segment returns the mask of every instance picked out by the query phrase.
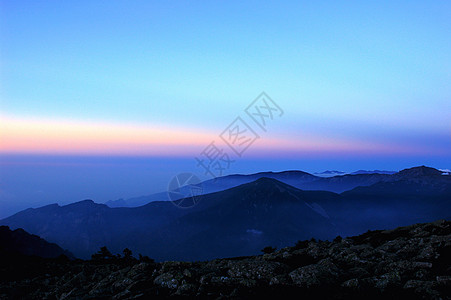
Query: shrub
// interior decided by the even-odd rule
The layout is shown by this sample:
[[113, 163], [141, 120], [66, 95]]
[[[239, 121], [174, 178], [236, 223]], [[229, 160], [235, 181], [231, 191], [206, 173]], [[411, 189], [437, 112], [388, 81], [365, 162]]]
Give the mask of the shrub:
[[260, 251], [266, 254], [268, 254], [272, 253], [276, 251], [276, 248], [269, 246], [268, 246], [264, 248]]
[[155, 263], [155, 260], [151, 258], [150, 258], [147, 256], [142, 256], [140, 253], [139, 255], [139, 261], [147, 263]]
[[116, 257], [108, 250], [106, 246], [102, 247], [101, 247], [99, 251], [91, 256], [92, 260], [101, 260], [112, 259]]
[[344, 239], [340, 236], [337, 236], [333, 241], [333, 242], [338, 243], [339, 243]]
[[123, 251], [123, 255], [124, 259], [130, 259], [132, 256], [132, 251], [130, 249], [126, 248]]
[[296, 248], [294, 249], [303, 249], [308, 247], [308, 245], [309, 241], [307, 240], [303, 240], [305, 241], [297, 241], [294, 247]]

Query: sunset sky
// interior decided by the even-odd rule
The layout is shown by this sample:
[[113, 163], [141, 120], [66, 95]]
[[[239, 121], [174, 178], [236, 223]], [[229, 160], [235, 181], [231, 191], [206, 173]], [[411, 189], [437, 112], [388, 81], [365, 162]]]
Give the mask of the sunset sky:
[[126, 155], [191, 155], [196, 148], [214, 138], [262, 91], [266, 91], [287, 113], [274, 124], [271, 133], [261, 138], [261, 146], [269, 152], [300, 149], [304, 151], [342, 151], [346, 149], [366, 152], [369, 146], [375, 154], [427, 154], [447, 157], [450, 149], [451, 109], [451, 6], [448, 1], [426, 2], [344, 3], [324, 2], [314, 5], [295, 1], [278, 4], [199, 3], [159, 4], [146, 1], [104, 3], [88, 1], [70, 5], [54, 1], [26, 2], [2, 0], [1, 11], [1, 151], [5, 153], [119, 154]]
[[[348, 169], [398, 169], [425, 164], [439, 168], [450, 168], [451, 162], [451, 1], [318, 1], [248, 2], [222, 1], [201, 2], [107, 1], [0, 1], [0, 168], [0, 194], [8, 188], [11, 166], [30, 156], [43, 157], [48, 164], [52, 157], [134, 157], [154, 159], [186, 158], [195, 165], [194, 158], [213, 140], [226, 149], [219, 136], [236, 117], [242, 117], [260, 137], [239, 159], [240, 166], [229, 173], [258, 171], [255, 161], [266, 161], [259, 170], [300, 169], [318, 171], [335, 168]], [[264, 90], [285, 113], [269, 123], [266, 133], [249, 119], [244, 110]], [[130, 191], [128, 196], [146, 192], [144, 188], [136, 192]]]

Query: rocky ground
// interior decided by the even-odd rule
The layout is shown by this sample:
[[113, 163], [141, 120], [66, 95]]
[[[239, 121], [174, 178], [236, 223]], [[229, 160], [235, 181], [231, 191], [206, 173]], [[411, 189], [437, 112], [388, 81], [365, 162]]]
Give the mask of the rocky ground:
[[299, 241], [296, 246], [285, 248], [259, 256], [220, 259], [204, 262], [171, 262], [155, 263], [151, 261], [126, 260], [70, 261], [63, 259], [43, 259], [26, 261], [17, 266], [18, 258], [5, 260], [0, 267], [0, 298], [65, 299], [138, 299], [174, 297], [223, 298], [250, 298], [266, 296], [281, 298], [352, 298], [451, 299], [451, 221], [438, 221], [433, 223], [419, 224], [387, 231], [371, 231], [359, 236], [343, 239], [338, 237], [333, 241]]

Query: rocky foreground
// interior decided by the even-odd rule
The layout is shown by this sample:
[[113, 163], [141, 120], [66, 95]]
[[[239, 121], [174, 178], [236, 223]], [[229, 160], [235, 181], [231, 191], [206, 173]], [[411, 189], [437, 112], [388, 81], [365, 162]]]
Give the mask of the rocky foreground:
[[79, 260], [26, 258], [19, 256], [8, 258], [4, 252], [0, 272], [0, 298], [64, 299], [136, 299], [153, 297], [244, 298], [271, 296], [279, 298], [401, 298], [451, 299], [451, 221], [438, 221], [433, 223], [420, 224], [384, 231], [371, 231], [359, 236], [343, 239], [338, 237], [333, 241], [299, 241], [296, 246], [285, 248], [259, 256], [220, 259], [204, 262], [171, 262], [155, 263], [151, 261], [125, 260], [99, 260], [83, 261]]

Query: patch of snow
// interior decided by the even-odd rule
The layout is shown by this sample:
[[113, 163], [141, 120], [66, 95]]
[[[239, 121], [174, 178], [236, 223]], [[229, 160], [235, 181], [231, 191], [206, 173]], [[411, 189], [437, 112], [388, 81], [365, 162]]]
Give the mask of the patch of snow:
[[442, 175], [451, 175], [451, 170], [449, 169], [439, 169], [439, 171], [443, 172]]

